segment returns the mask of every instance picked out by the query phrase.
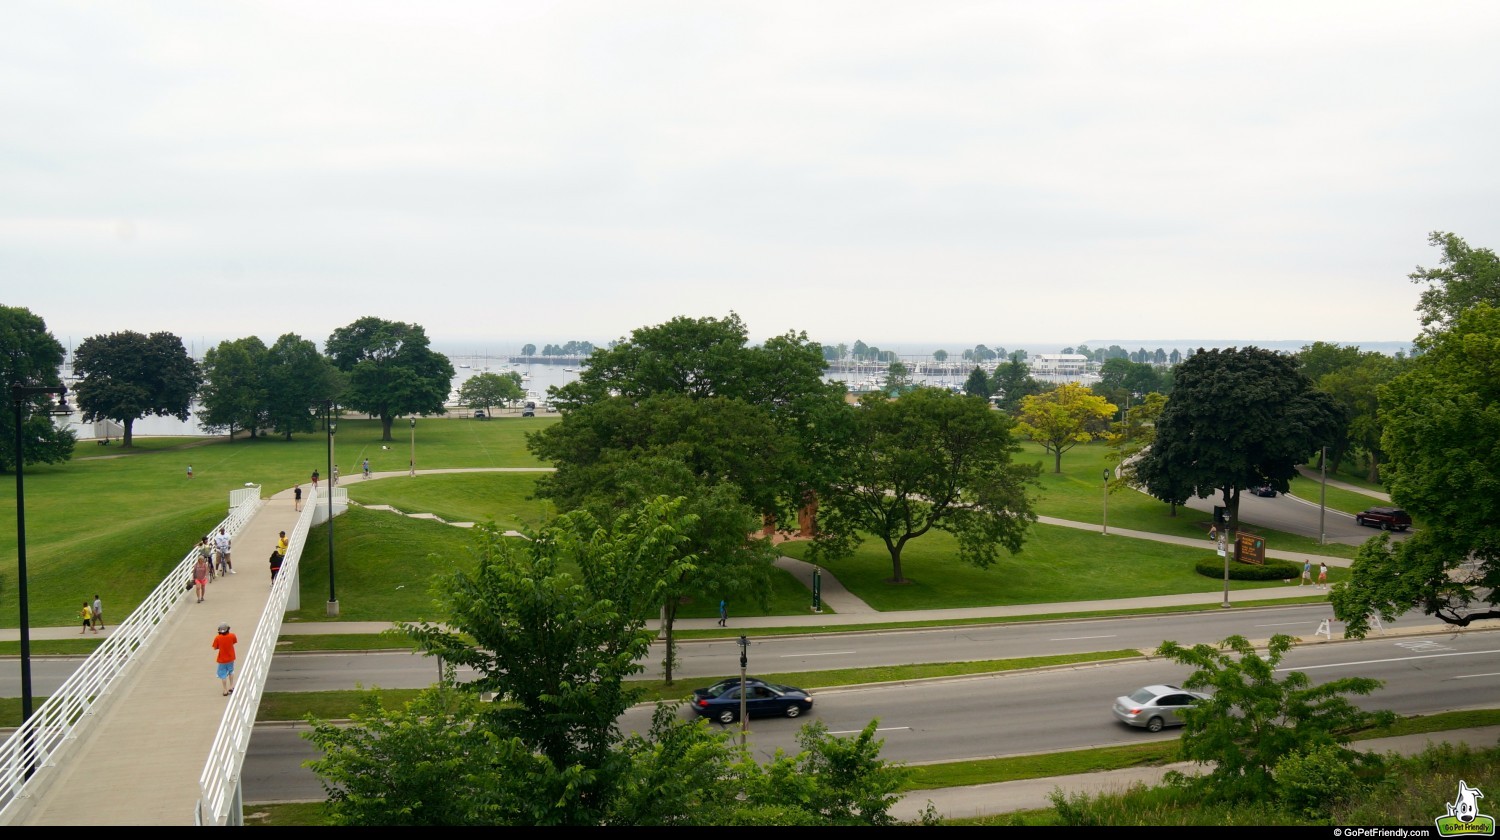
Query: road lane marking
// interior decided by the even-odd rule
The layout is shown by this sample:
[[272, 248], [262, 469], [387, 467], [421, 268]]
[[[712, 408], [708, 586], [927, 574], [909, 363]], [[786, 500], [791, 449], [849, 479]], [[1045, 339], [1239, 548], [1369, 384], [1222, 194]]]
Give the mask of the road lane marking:
[[1443, 653], [1381, 659], [1376, 659], [1342, 663], [1304, 666], [1295, 668], [1277, 668], [1277, 672], [1314, 670], [1328, 668], [1347, 667], [1394, 662], [1462, 656], [1500, 654], [1500, 650], [1486, 650], [1482, 651]]
[[[902, 726], [898, 727], [879, 727], [874, 731], [878, 732], [899, 731], [911, 731], [911, 727], [907, 726]], [[827, 734], [839, 736], [862, 733], [864, 730], [846, 730], [842, 731], [831, 731]]]
[[1100, 635], [1076, 637], [1063, 637], [1050, 639], [1050, 641], [1060, 641], [1083, 640], [1110, 638], [1115, 638], [1119, 634], [1109, 634], [1107, 635]]
[[779, 655], [779, 658], [796, 658], [808, 656], [841, 655], [853, 655], [855, 651], [850, 650], [846, 651], [837, 651], [815, 652], [792, 654], [787, 654]]
[[1289, 626], [1304, 625], [1309, 622], [1303, 621], [1297, 622], [1289, 622], [1265, 624], [1252, 625], [1258, 627], [1266, 627]]
[[1479, 674], [1467, 675], [1460, 675], [1451, 678], [1453, 679], [1481, 678], [1490, 677], [1495, 677], [1500, 676], [1500, 672], [1494, 673]]

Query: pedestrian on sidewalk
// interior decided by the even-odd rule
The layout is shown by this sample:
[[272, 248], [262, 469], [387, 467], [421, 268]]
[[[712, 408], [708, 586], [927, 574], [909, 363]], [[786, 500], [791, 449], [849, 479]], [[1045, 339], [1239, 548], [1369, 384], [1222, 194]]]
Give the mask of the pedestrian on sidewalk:
[[82, 627], [79, 635], [83, 635], [93, 628], [92, 623], [92, 611], [88, 601], [84, 601], [81, 609]]
[[302, 491], [299, 484], [294, 486], [294, 507], [296, 511], [300, 512], [302, 508]]
[[311, 476], [311, 480], [313, 487], [314, 492], [316, 492], [318, 487], [319, 477], [319, 471], [315, 469], [312, 472]]
[[330, 487], [336, 487], [339, 476], [338, 465], [333, 465], [332, 470], [330, 483]]
[[103, 617], [103, 612], [102, 601], [98, 593], [96, 593], [93, 600], [92, 609], [94, 625], [97, 630], [105, 629]]
[[371, 470], [370, 465], [368, 458], [365, 458], [362, 465], [363, 469], [363, 475], [366, 480], [370, 477]]
[[231, 551], [231, 540], [227, 535], [225, 528], [221, 526], [215, 538], [215, 546], [220, 576], [234, 573], [232, 566]]
[[725, 600], [721, 599], [719, 606], [719, 617], [718, 626], [725, 627], [727, 620], [727, 603]]
[[1299, 583], [1299, 587], [1305, 585], [1312, 585], [1311, 574], [1311, 565], [1310, 560], [1305, 560], [1303, 569], [1301, 582]]
[[223, 696], [228, 696], [233, 693], [235, 680], [234, 675], [234, 669], [236, 657], [234, 647], [237, 642], [237, 636], [230, 631], [230, 626], [226, 623], [221, 623], [218, 628], [218, 632], [212, 643], [212, 647], [218, 652], [216, 658], [217, 667], [216, 672], [223, 689]]
[[1320, 562], [1320, 566], [1318, 578], [1318, 584], [1319, 588], [1327, 589], [1327, 580], [1328, 568], [1326, 562]]
[[277, 545], [276, 552], [284, 557], [289, 547], [288, 539], [285, 530], [279, 532], [279, 536]]
[[284, 558], [281, 552], [274, 550], [270, 556], [269, 564], [271, 581], [273, 588]]
[[210, 572], [210, 565], [204, 557], [200, 554], [194, 566], [193, 573], [193, 577], [198, 603], [202, 603], [204, 601], [208, 579]]

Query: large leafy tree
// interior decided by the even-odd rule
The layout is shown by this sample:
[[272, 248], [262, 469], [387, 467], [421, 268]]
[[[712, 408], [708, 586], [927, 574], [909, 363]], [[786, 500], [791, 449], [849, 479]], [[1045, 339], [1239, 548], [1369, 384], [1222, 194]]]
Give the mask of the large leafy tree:
[[345, 406], [381, 418], [383, 440], [392, 440], [392, 423], [397, 416], [412, 414], [442, 414], [455, 372], [447, 357], [432, 350], [424, 329], [418, 325], [365, 317], [332, 332], [324, 349], [338, 369], [347, 375], [347, 386], [340, 399]]
[[988, 400], [991, 394], [991, 385], [989, 377], [981, 367], [975, 366], [971, 370], [965, 382], [964, 390], [966, 394]]
[[288, 440], [294, 433], [315, 431], [319, 409], [326, 402], [338, 399], [343, 386], [343, 377], [323, 355], [319, 354], [314, 342], [289, 333], [281, 336], [267, 352], [263, 379], [266, 388], [265, 414], [268, 427]]
[[1419, 338], [1420, 354], [1380, 392], [1384, 447], [1388, 455], [1384, 477], [1393, 499], [1422, 525], [1409, 539], [1395, 543], [1379, 537], [1365, 544], [1354, 562], [1350, 582], [1336, 586], [1331, 593], [1336, 616], [1346, 623], [1346, 635], [1361, 636], [1368, 630], [1370, 616], [1378, 614], [1388, 619], [1416, 606], [1452, 625], [1465, 626], [1478, 619], [1500, 617], [1500, 450], [1495, 443], [1500, 440], [1500, 308], [1481, 302], [1457, 316], [1452, 326]]
[[1018, 552], [1029, 524], [1036, 520], [1028, 490], [1033, 485], [1040, 466], [1013, 463], [1018, 448], [1011, 437], [1011, 421], [979, 399], [934, 388], [919, 388], [893, 401], [879, 394], [866, 395], [852, 414], [852, 426], [838, 451], [842, 469], [820, 508], [820, 528], [815, 545], [818, 554], [835, 557], [849, 554], [868, 533], [883, 542], [892, 560], [892, 582], [905, 582], [901, 556], [905, 545], [935, 528], [956, 537], [961, 558], [983, 569], [994, 563], [1000, 547]]
[[1396, 717], [1388, 712], [1367, 712], [1354, 705], [1346, 695], [1369, 695], [1383, 684], [1373, 678], [1343, 677], [1314, 685], [1304, 672], [1291, 671], [1278, 679], [1278, 666], [1295, 639], [1278, 633], [1271, 638], [1262, 657], [1247, 640], [1238, 635], [1227, 638], [1217, 647], [1201, 643], [1188, 648], [1172, 641], [1164, 641], [1157, 654], [1196, 669], [1181, 685], [1210, 695], [1184, 712], [1185, 730], [1180, 742], [1183, 757], [1213, 767], [1198, 783], [1207, 794], [1221, 799], [1261, 799], [1277, 788], [1272, 773], [1283, 759], [1327, 747], [1336, 747], [1351, 764], [1363, 758], [1345, 746], [1358, 729], [1392, 723]]
[[[13, 444], [16, 435], [14, 407], [8, 389], [15, 384], [37, 386], [60, 385], [59, 368], [64, 358], [64, 348], [48, 330], [43, 319], [23, 307], [0, 306], [0, 378], [0, 388], [5, 389], [6, 403], [0, 417], [0, 471], [14, 470], [15, 452]], [[67, 460], [73, 452], [75, 437], [72, 431], [55, 425], [45, 411], [48, 396], [30, 397], [22, 406], [22, 457], [25, 463], [53, 463]]]
[[[796, 757], [778, 753], [765, 764], [731, 742], [731, 735], [659, 705], [649, 733], [623, 736], [616, 721], [638, 694], [624, 679], [637, 671], [653, 635], [644, 626], [669, 579], [692, 559], [680, 555], [683, 530], [693, 524], [681, 500], [654, 499], [601, 528], [588, 514], [567, 514], [527, 541], [509, 540], [487, 525], [475, 530], [476, 570], [445, 577], [435, 589], [449, 617], [442, 625], [420, 624], [405, 627], [421, 647], [448, 662], [443, 681], [401, 709], [387, 709], [375, 698], [346, 726], [318, 721], [309, 735], [324, 755], [310, 765], [323, 779], [333, 820], [343, 825], [884, 825], [907, 771], [883, 763], [873, 720], [857, 737], [837, 739], [816, 723], [804, 730]], [[474, 667], [480, 679], [458, 685], [451, 680], [455, 666]], [[475, 698], [492, 693], [504, 702], [480, 703]]]
[[1110, 420], [1117, 410], [1115, 406], [1085, 386], [1069, 382], [1042, 394], [1025, 397], [1021, 403], [1016, 432], [1040, 444], [1044, 450], [1054, 455], [1054, 473], [1061, 473], [1062, 454], [1081, 443], [1086, 443], [1107, 434]]
[[200, 408], [197, 413], [198, 421], [208, 430], [226, 432], [232, 440], [236, 430], [249, 430], [252, 437], [267, 425], [266, 410], [266, 346], [258, 337], [253, 336], [221, 343], [205, 352], [202, 368], [203, 382], [199, 394]]
[[1416, 284], [1428, 284], [1421, 294], [1417, 308], [1424, 326], [1430, 332], [1436, 332], [1456, 322], [1461, 314], [1480, 302], [1500, 307], [1500, 259], [1491, 249], [1470, 247], [1464, 240], [1451, 233], [1434, 232], [1429, 235], [1429, 243], [1442, 251], [1439, 268], [1417, 268], [1409, 277]]
[[1047, 390], [1047, 385], [1031, 376], [1030, 369], [1025, 360], [1025, 351], [1015, 351], [1009, 358], [1008, 362], [1000, 364], [991, 376], [990, 394], [998, 397], [996, 404], [999, 409], [1014, 416], [1018, 412], [1023, 400], [1028, 396], [1040, 394]]
[[[1334, 399], [1348, 418], [1347, 435], [1329, 453], [1350, 451], [1364, 455], [1367, 463], [1367, 479], [1372, 482], [1381, 481], [1380, 468], [1386, 458], [1382, 443], [1383, 425], [1379, 409], [1379, 390], [1399, 373], [1408, 361], [1375, 352], [1361, 352], [1353, 364], [1327, 373], [1317, 380], [1318, 387]], [[1335, 456], [1332, 467], [1336, 471], [1341, 459]]]
[[512, 371], [503, 374], [491, 373], [477, 374], [464, 381], [459, 390], [458, 398], [460, 403], [470, 408], [487, 410], [496, 405], [504, 405], [520, 399], [525, 395], [520, 374]]
[[176, 417], [181, 420], [188, 420], [192, 402], [201, 382], [199, 366], [188, 354], [180, 338], [168, 332], [158, 332], [146, 335], [131, 330], [86, 338], [75, 351], [74, 370], [82, 379], [76, 389], [84, 423], [106, 418], [119, 422], [123, 428], [123, 446], [133, 446], [133, 421], [149, 415]]
[[1155, 441], [1136, 463], [1135, 477], [1152, 496], [1174, 504], [1185, 500], [1184, 492], [1200, 498], [1221, 493], [1227, 512], [1230, 532], [1237, 530], [1240, 492], [1247, 487], [1269, 484], [1284, 493], [1298, 466], [1321, 447], [1344, 436], [1344, 416], [1330, 396], [1314, 389], [1311, 382], [1297, 370], [1295, 358], [1255, 347], [1200, 350], [1182, 363], [1176, 373], [1173, 392], [1157, 421]]

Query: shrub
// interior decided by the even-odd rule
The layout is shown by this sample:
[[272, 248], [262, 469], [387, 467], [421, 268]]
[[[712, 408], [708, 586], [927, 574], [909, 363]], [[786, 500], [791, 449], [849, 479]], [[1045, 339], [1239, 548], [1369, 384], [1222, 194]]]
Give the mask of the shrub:
[[1287, 806], [1311, 818], [1326, 818], [1332, 806], [1346, 799], [1356, 792], [1359, 784], [1355, 770], [1355, 757], [1350, 751], [1332, 744], [1323, 744], [1305, 752], [1297, 752], [1284, 757], [1274, 766], [1273, 775], [1280, 797]]
[[[1268, 559], [1263, 566], [1236, 561], [1229, 564], [1229, 577], [1233, 580], [1252, 580], [1250, 581], [1296, 579], [1300, 577], [1302, 567], [1289, 561]], [[1222, 579], [1224, 574], [1224, 560], [1217, 556], [1211, 556], [1197, 562], [1194, 567], [1198, 573], [1208, 577]]]

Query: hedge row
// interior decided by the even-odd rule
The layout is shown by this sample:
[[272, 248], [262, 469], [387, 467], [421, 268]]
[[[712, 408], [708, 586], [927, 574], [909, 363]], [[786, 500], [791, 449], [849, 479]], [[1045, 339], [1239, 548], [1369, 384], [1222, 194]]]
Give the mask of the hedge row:
[[[1264, 566], [1260, 566], [1236, 561], [1229, 563], [1229, 579], [1234, 580], [1294, 580], [1300, 578], [1301, 566], [1295, 563], [1283, 560], [1267, 559]], [[1198, 561], [1195, 566], [1198, 573], [1211, 578], [1224, 579], [1224, 559], [1215, 555]]]

